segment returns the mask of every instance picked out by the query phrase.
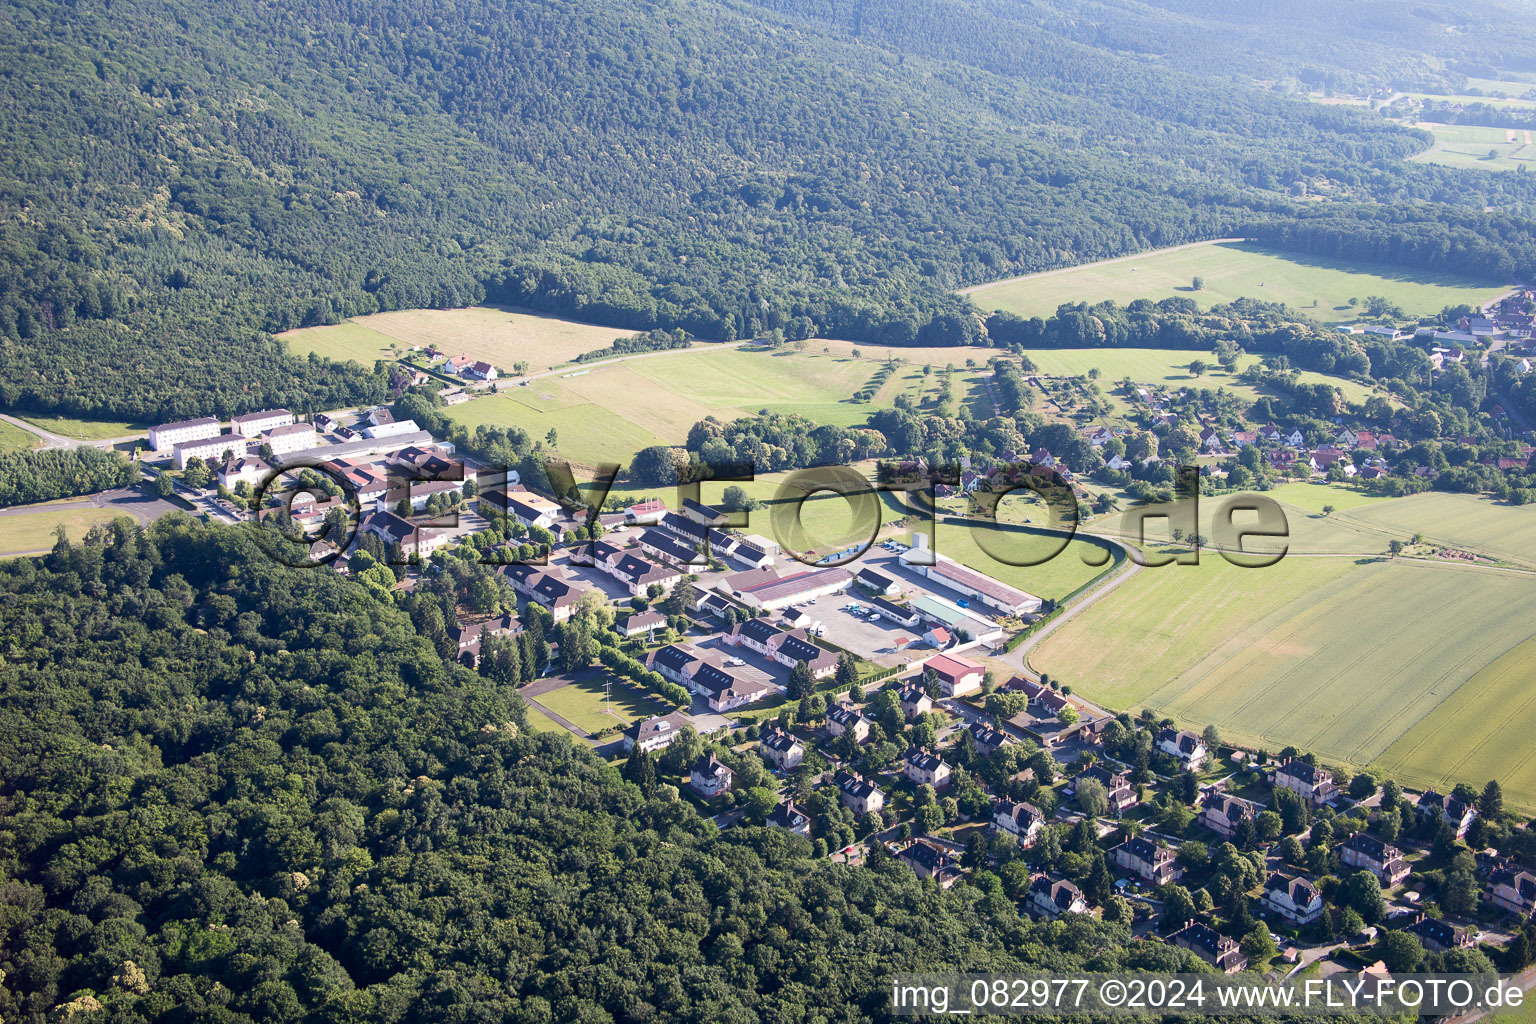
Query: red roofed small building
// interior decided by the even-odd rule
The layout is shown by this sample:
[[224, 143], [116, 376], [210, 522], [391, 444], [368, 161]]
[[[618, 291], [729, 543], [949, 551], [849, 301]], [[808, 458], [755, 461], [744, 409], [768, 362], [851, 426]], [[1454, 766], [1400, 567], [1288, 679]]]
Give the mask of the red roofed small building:
[[966, 696], [980, 691], [985, 669], [981, 664], [956, 655], [940, 654], [929, 659], [924, 666], [925, 677], [930, 671], [937, 679], [943, 696], [952, 698]]

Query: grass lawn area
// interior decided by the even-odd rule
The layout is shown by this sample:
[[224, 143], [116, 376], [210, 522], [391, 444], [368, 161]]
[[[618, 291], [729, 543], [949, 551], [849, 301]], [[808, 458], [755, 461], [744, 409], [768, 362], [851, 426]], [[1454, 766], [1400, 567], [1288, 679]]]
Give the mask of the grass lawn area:
[[[1301, 312], [1327, 323], [1355, 321], [1361, 312], [1347, 305], [1348, 299], [1381, 295], [1401, 306], [1409, 317], [1437, 312], [1447, 305], [1485, 301], [1505, 291], [1504, 284], [1376, 264], [1349, 263], [1271, 251], [1246, 243], [1226, 243], [1176, 250], [1151, 252], [1129, 259], [1040, 274], [972, 289], [970, 296], [980, 308], [1007, 310], [1028, 316], [1050, 316], [1061, 303], [1113, 299], [1124, 305], [1138, 298], [1160, 299], [1177, 296], [1194, 298], [1203, 308], [1245, 296], [1289, 305]], [[1203, 277], [1203, 290], [1192, 290], [1192, 278]]]
[[0, 517], [0, 554], [7, 555], [51, 549], [55, 542], [54, 529], [62, 523], [72, 542], [79, 542], [93, 525], [111, 521], [124, 515], [120, 510], [92, 508], [82, 509], [57, 509], [39, 505], [36, 510]]
[[610, 688], [610, 703], [605, 703], [601, 678], [586, 677], [534, 698], [546, 708], [591, 733], [615, 726], [625, 726], [636, 720], [666, 714], [673, 710], [643, 696], [625, 684], [615, 681]]
[[567, 732], [564, 728], [537, 708], [529, 704], [525, 708], [527, 726], [535, 732]]
[[521, 427], [536, 440], [543, 440], [551, 428], [557, 432], [557, 452], [579, 461], [609, 461], [627, 465], [638, 451], [649, 446], [664, 443], [662, 439], [608, 409], [588, 403], [560, 406], [538, 412], [523, 401], [500, 395], [476, 399], [447, 410], [449, 417], [472, 430], [480, 424]]
[[1457, 167], [1507, 171], [1523, 168], [1527, 170], [1536, 169], [1536, 138], [1531, 130], [1513, 129], [1467, 125], [1450, 125], [1420, 123], [1418, 127], [1431, 131], [1437, 144], [1424, 152], [1411, 157], [1414, 161]]
[[146, 432], [147, 424], [124, 421], [109, 421], [87, 420], [57, 416], [28, 415], [17, 417], [44, 430], [67, 437], [80, 440], [93, 441]]
[[[1280, 502], [1285, 521], [1286, 535], [1279, 537], [1247, 537], [1243, 541], [1242, 551], [1259, 554], [1285, 551], [1291, 554], [1342, 554], [1375, 555], [1385, 553], [1394, 534], [1347, 518], [1341, 511], [1327, 517], [1320, 513], [1321, 504], [1334, 504], [1342, 510], [1350, 497], [1364, 498], [1344, 488], [1301, 482], [1282, 486], [1261, 495]], [[1197, 528], [1204, 537], [1215, 539], [1217, 516], [1226, 517], [1229, 509], [1241, 509], [1252, 497], [1247, 493], [1200, 497], [1198, 505], [1198, 527], [1192, 526], [1186, 501], [1152, 506], [1129, 506], [1119, 512], [1092, 519], [1083, 527], [1089, 532], [1115, 537], [1139, 545], [1143, 537], [1152, 545], [1171, 541], [1171, 530], [1178, 527], [1187, 535]], [[1239, 531], [1258, 522], [1256, 514], [1232, 510], [1231, 522]], [[1326, 500], [1316, 490], [1339, 492]], [[1212, 544], [1207, 547], [1208, 556], [1221, 557]]]
[[490, 362], [509, 374], [515, 362], [528, 361], [536, 372], [567, 362], [577, 355], [610, 345], [616, 338], [635, 333], [497, 307], [472, 307], [446, 310], [420, 309], [394, 311], [356, 318], [334, 326], [301, 329], [281, 335], [299, 355], [313, 351], [333, 359], [353, 359], [366, 365], [376, 358], [390, 358], [392, 344], [403, 350], [434, 345], [450, 355], [462, 353]]
[[20, 427], [8, 422], [0, 421], [0, 452], [24, 450], [35, 447], [41, 443], [41, 439], [36, 435]]
[[[1390, 756], [1399, 768], [1418, 762], [1446, 773], [1452, 769], [1434, 743], [1453, 744], [1462, 755], [1455, 768], [1459, 777], [1479, 784], [1500, 770], [1517, 783], [1512, 764], [1529, 754], [1528, 732], [1510, 711], [1523, 706], [1512, 692], [1515, 670], [1500, 657], [1529, 640], [1536, 593], [1528, 580], [1515, 575], [1400, 561], [1291, 557], [1265, 569], [1242, 569], [1207, 555], [1198, 566], [1167, 566], [1145, 570], [1050, 636], [1032, 655], [1031, 663], [1115, 708], [1151, 707], [1194, 727], [1213, 723], [1234, 739], [1275, 749], [1291, 743], [1327, 758], [1363, 765]], [[1481, 693], [1480, 681], [1515, 703], [1458, 712], [1463, 732], [1417, 735], [1411, 731], [1460, 691]], [[1476, 623], [1476, 638], [1446, 643], [1450, 623]]]

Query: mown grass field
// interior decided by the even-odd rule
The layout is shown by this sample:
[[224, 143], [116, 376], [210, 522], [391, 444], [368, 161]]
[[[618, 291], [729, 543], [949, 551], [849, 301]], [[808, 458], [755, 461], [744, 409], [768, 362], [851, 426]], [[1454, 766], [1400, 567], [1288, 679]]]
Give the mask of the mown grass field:
[[414, 346], [434, 345], [450, 355], [462, 353], [490, 362], [509, 374], [515, 362], [528, 361], [535, 372], [565, 363], [577, 355], [610, 345], [614, 340], [632, 332], [495, 307], [470, 307], [444, 310], [420, 309], [393, 311], [356, 318], [337, 325], [296, 330], [281, 335], [297, 354], [315, 353], [338, 360], [354, 360], [367, 365], [377, 358], [391, 358], [395, 346], [402, 352]]
[[[1092, 368], [1100, 371], [1099, 386], [1109, 394], [1119, 381], [1127, 377], [1137, 384], [1170, 385], [1188, 387], [1196, 390], [1224, 388], [1253, 400], [1260, 396], [1264, 389], [1249, 386], [1216, 365], [1210, 352], [1173, 349], [1047, 349], [1030, 351], [1029, 356], [1042, 374], [1085, 377]], [[1339, 388], [1350, 402], [1362, 403], [1373, 394], [1371, 387], [1356, 381], [1311, 371], [1301, 371], [1301, 382], [1312, 384], [1321, 383]], [[1238, 362], [1239, 372], [1262, 361], [1257, 355], [1244, 355]], [[1192, 360], [1202, 360], [1209, 366], [1198, 378], [1189, 371]]]
[[17, 514], [0, 516], [0, 555], [10, 555], [51, 549], [55, 541], [54, 530], [63, 524], [71, 541], [79, 542], [93, 525], [110, 522], [124, 514], [121, 510], [93, 508], [79, 509], [62, 509], [39, 504], [34, 511], [22, 511], [26, 506], [20, 506]]
[[38, 436], [20, 427], [8, 422], [0, 421], [0, 452], [24, 450], [38, 446], [42, 442]]
[[1422, 123], [1418, 127], [1428, 130], [1435, 136], [1436, 144], [1424, 152], [1411, 157], [1415, 161], [1457, 167], [1502, 171], [1536, 168], [1536, 131], [1467, 125], [1450, 125]]
[[[1108, 569], [1110, 561], [1103, 547], [1075, 537], [1064, 546], [1058, 537], [1038, 534], [1026, 534], [977, 524], [973, 530], [947, 521], [937, 525], [935, 546], [938, 552], [987, 575], [1039, 597], [1059, 600]], [[1012, 565], [1013, 561], [1039, 562], [1031, 565]]]
[[669, 713], [672, 709], [643, 697], [624, 684], [616, 682], [610, 688], [609, 700], [605, 701], [601, 680], [587, 677], [533, 698], [550, 711], [562, 717], [588, 732], [594, 733], [610, 727], [627, 725], [636, 720]]
[[525, 709], [526, 721], [529, 728], [537, 732], [565, 732], [564, 728], [531, 704], [526, 704]]
[[[1401, 306], [1409, 317], [1436, 312], [1448, 305], [1486, 301], [1503, 292], [1505, 284], [1362, 263], [1346, 263], [1273, 252], [1245, 243], [1224, 243], [1169, 251], [1152, 252], [1131, 258], [985, 285], [970, 292], [971, 299], [982, 309], [1002, 309], [1028, 316], [1050, 316], [1061, 303], [1113, 299], [1124, 304], [1139, 298], [1158, 299], [1179, 296], [1192, 298], [1204, 308], [1245, 296], [1289, 305], [1326, 323], [1356, 321], [1361, 312], [1347, 304], [1349, 299], [1380, 295]], [[1192, 279], [1198, 275], [1205, 282], [1201, 291], [1192, 290]]]

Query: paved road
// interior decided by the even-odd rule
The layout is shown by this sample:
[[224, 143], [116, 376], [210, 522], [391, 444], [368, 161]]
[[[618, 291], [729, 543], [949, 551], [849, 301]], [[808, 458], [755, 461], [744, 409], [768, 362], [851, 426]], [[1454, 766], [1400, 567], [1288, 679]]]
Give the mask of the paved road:
[[1106, 266], [1141, 259], [1148, 259], [1161, 254], [1175, 252], [1192, 248], [1228, 243], [1243, 242], [1248, 240], [1240, 237], [1207, 240], [1147, 251], [1114, 258], [1013, 277], [960, 289], [955, 294], [968, 295], [984, 289], [1020, 281], [1052, 277], [1084, 269]]
[[[1143, 568], [1135, 559], [1128, 555], [1121, 566], [1099, 581], [1092, 589], [1081, 595], [1049, 622], [1012, 651], [997, 658], [1017, 670], [1026, 678], [1032, 681], [1038, 681], [1038, 675], [1028, 667], [1027, 656], [1032, 649], [1057, 629], [1119, 587]], [[1117, 544], [1121, 542], [1109, 538], [1102, 538]]]

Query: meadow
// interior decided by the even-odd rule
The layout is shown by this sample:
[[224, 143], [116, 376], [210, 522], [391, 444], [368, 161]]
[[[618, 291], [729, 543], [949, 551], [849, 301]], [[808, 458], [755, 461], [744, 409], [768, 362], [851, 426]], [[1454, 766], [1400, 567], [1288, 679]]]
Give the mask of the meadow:
[[49, 432], [77, 440], [96, 441], [144, 433], [149, 425], [128, 421], [111, 421], [89, 420], [68, 417], [27, 414], [18, 418]]
[[612, 684], [606, 702], [601, 678], [589, 675], [567, 685], [532, 698], [544, 707], [591, 734], [616, 726], [626, 726], [636, 720], [666, 714], [673, 710], [643, 696], [624, 684], [616, 681]]
[[[1092, 368], [1100, 372], [1099, 386], [1106, 393], [1113, 391], [1117, 382], [1126, 378], [1137, 384], [1184, 386], [1196, 390], [1224, 388], [1253, 400], [1265, 393], [1265, 388], [1247, 385], [1214, 363], [1212, 355], [1207, 351], [1172, 349], [1043, 349], [1029, 351], [1028, 356], [1042, 374], [1058, 376], [1086, 377]], [[1374, 393], [1369, 386], [1360, 382], [1313, 371], [1300, 371], [1299, 378], [1303, 383], [1328, 385], [1339, 388], [1349, 402], [1362, 403]], [[1256, 355], [1246, 354], [1238, 358], [1237, 368], [1239, 372], [1263, 361]], [[1194, 359], [1209, 364], [1198, 378], [1188, 368]]]
[[606, 347], [616, 339], [633, 332], [497, 307], [484, 306], [442, 310], [426, 309], [399, 310], [355, 318], [336, 325], [301, 329], [278, 335], [289, 343], [290, 350], [302, 355], [311, 352], [336, 360], [352, 360], [367, 365], [380, 358], [394, 358], [415, 346], [435, 346], [450, 355], [462, 353], [493, 364], [510, 374], [513, 363], [527, 361], [534, 372], [558, 366], [585, 352]]
[[[1138, 298], [1188, 297], [1204, 308], [1241, 297], [1286, 303], [1300, 312], [1327, 323], [1352, 322], [1364, 314], [1348, 302], [1378, 294], [1401, 306], [1408, 317], [1437, 312], [1445, 306], [1486, 301], [1506, 290], [1499, 283], [1363, 263], [1347, 263], [1269, 251], [1247, 243], [1221, 243], [1145, 253], [1138, 256], [1002, 281], [967, 291], [979, 308], [1008, 310], [1026, 316], [1049, 316], [1063, 303], [1112, 299], [1124, 305]], [[1204, 279], [1201, 291], [1191, 288], [1195, 276]]]
[[0, 421], [0, 452], [23, 450], [38, 446], [41, 442], [38, 436], [12, 423]]
[[[763, 411], [800, 414], [818, 423], [848, 426], [862, 425], [874, 410], [892, 404], [897, 394], [906, 394], [921, 406], [934, 402], [944, 364], [936, 364], [928, 376], [913, 358], [887, 381], [869, 404], [852, 401], [852, 397], [877, 371], [883, 359], [866, 352], [856, 360], [849, 351], [824, 352], [809, 343], [804, 350], [702, 347], [646, 359], [612, 363], [506, 388], [495, 396], [478, 398], [448, 410], [449, 417], [471, 428], [482, 423], [519, 426], [538, 439], [556, 429], [556, 450], [566, 457], [587, 462], [603, 460], [627, 464], [635, 452], [654, 444], [682, 444], [694, 423], [712, 415], [724, 422]], [[955, 396], [978, 409], [983, 402], [985, 369], [963, 370], [956, 360]]]
[[1533, 131], [1480, 126], [1420, 123], [1418, 127], [1428, 130], [1435, 136], [1436, 142], [1432, 147], [1412, 157], [1414, 161], [1458, 167], [1503, 171], [1536, 169], [1536, 146], [1533, 142]]
[[1536, 507], [1503, 505], [1473, 495], [1428, 492], [1418, 495], [1351, 508], [1338, 514], [1340, 519], [1351, 526], [1408, 541], [1417, 532], [1427, 541], [1450, 547], [1477, 552], [1517, 566], [1536, 568]]
[[50, 550], [56, 540], [54, 532], [59, 525], [64, 526], [71, 540], [78, 543], [93, 525], [109, 522], [124, 515], [120, 509], [86, 508], [64, 509], [38, 505], [35, 511], [23, 511], [25, 505], [14, 514], [0, 515], [0, 556]]

